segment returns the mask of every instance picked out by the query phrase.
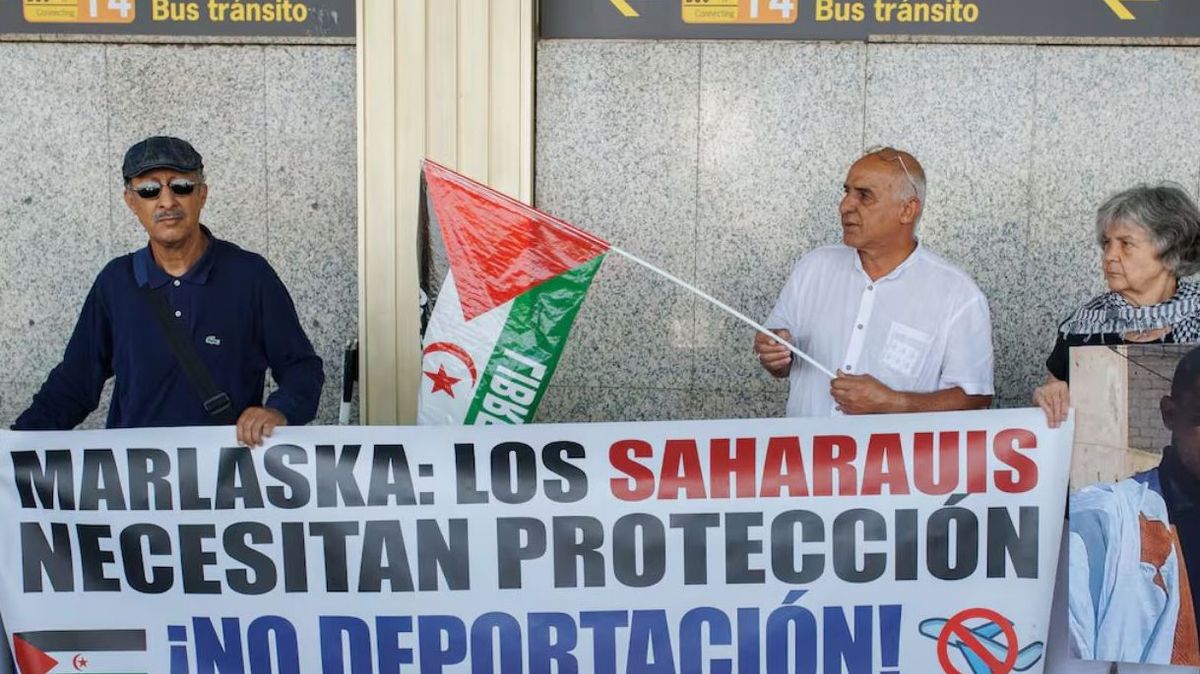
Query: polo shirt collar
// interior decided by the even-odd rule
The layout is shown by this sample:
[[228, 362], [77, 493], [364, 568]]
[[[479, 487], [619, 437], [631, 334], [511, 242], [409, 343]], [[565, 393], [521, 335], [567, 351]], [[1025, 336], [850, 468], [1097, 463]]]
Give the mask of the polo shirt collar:
[[[896, 278], [903, 273], [906, 269], [915, 264], [917, 259], [924, 254], [924, 250], [920, 240], [916, 238], [916, 246], [909, 256], [887, 275], [877, 280], [879, 282]], [[851, 249], [854, 251], [853, 260], [856, 270], [865, 275], [866, 273], [862, 265], [861, 258], [857, 250]]]
[[[155, 263], [150, 246], [148, 245], [134, 253], [133, 262], [135, 280], [138, 286], [149, 286], [156, 289], [161, 287], [175, 279]], [[208, 228], [204, 225], [200, 225], [201, 232], [208, 238], [209, 243], [204, 253], [198, 261], [183, 275], [179, 279], [188, 283], [201, 285], [206, 284], [216, 256], [217, 241]]]

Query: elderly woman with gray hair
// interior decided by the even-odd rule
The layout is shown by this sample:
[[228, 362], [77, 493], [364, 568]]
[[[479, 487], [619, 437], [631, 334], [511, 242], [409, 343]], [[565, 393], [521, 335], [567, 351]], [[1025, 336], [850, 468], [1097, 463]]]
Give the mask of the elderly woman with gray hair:
[[1110, 196], [1098, 209], [1096, 221], [1097, 238], [1102, 250], [1102, 267], [1109, 291], [1085, 303], [1061, 324], [1055, 346], [1045, 364], [1050, 372], [1046, 383], [1035, 390], [1033, 399], [1046, 413], [1049, 426], [1057, 427], [1065, 420], [1069, 406], [1068, 377], [1069, 347], [1078, 346], [1200, 341], [1200, 284], [1179, 280], [1200, 270], [1200, 211], [1185, 191], [1177, 185], [1166, 183], [1155, 186], [1139, 185]]

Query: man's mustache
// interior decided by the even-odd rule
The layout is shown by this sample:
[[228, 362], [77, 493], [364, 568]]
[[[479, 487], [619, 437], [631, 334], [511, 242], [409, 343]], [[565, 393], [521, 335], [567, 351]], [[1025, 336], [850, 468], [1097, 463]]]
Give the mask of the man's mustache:
[[158, 211], [154, 213], [153, 220], [157, 222], [162, 219], [169, 218], [184, 218], [184, 212], [180, 209], [169, 209], [171, 210]]

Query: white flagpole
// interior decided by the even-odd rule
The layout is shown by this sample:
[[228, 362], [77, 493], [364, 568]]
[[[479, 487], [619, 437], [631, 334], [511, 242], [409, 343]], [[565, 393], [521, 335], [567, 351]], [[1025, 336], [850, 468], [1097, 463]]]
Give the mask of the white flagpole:
[[810, 364], [826, 375], [831, 379], [835, 378], [835, 374], [805, 353], [763, 326], [707, 293], [669, 273], [617, 247], [610, 244], [610, 250], [658, 274], [696, 294], [754, 328], [754, 329], [786, 347], [794, 354]]

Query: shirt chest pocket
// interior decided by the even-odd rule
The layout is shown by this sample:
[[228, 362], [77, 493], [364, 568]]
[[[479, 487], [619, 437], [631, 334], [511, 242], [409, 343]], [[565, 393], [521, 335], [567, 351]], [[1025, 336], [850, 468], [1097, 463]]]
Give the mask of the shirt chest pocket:
[[888, 331], [881, 357], [881, 364], [893, 374], [895, 383], [902, 386], [910, 386], [914, 384], [919, 375], [934, 342], [933, 335], [897, 321], [893, 321]]

